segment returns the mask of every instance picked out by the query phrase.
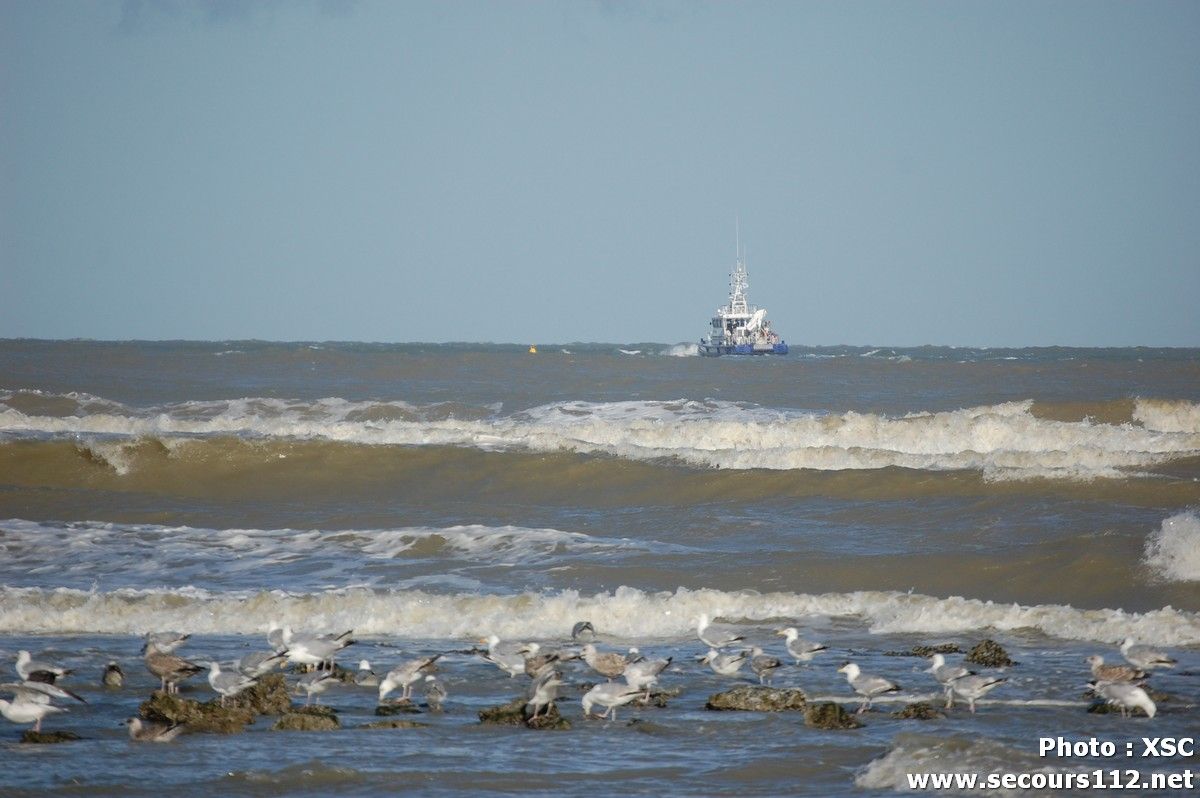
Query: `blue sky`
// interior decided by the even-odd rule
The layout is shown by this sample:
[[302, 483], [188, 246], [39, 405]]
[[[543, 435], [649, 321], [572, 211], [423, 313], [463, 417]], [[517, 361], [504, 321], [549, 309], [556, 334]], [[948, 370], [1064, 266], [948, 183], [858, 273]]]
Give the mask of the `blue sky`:
[[726, 293], [737, 214], [748, 255], [751, 300], [765, 307], [791, 344], [1200, 345], [1200, 2], [720, 2], [249, 2], [0, 0], [0, 337], [552, 342], [696, 340]]

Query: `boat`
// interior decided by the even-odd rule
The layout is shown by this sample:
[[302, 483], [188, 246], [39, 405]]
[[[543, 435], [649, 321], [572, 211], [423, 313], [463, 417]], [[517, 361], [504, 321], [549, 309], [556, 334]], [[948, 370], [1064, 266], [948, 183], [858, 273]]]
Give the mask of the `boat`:
[[735, 266], [730, 276], [730, 291], [728, 304], [718, 308], [711, 321], [711, 330], [707, 336], [700, 338], [699, 353], [706, 356], [737, 355], [786, 355], [789, 350], [785, 341], [771, 329], [766, 309], [749, 305], [746, 296], [748, 280], [744, 254], [740, 248], [740, 234], [737, 238]]

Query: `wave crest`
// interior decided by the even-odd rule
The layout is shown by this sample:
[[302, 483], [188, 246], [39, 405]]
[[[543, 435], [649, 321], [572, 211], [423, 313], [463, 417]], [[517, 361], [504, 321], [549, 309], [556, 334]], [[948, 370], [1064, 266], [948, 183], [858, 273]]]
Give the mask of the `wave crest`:
[[1158, 577], [1166, 581], [1179, 582], [1191, 582], [1200, 581], [1200, 517], [1195, 512], [1189, 511], [1174, 515], [1164, 520], [1160, 528], [1151, 534], [1146, 542], [1143, 562], [1154, 571]]

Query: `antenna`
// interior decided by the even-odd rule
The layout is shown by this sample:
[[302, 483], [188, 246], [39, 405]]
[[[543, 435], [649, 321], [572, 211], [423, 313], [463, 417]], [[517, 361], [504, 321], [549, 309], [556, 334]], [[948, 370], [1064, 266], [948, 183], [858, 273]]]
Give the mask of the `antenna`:
[[735, 213], [735, 253], [736, 259], [740, 260], [741, 256], [740, 241], [740, 219], [739, 215]]

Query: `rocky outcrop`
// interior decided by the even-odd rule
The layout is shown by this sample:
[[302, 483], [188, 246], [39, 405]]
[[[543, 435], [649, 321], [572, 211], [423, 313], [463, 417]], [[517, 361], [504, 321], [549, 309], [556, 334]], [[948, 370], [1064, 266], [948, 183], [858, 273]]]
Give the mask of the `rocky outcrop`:
[[966, 662], [980, 665], [986, 667], [1007, 667], [1019, 664], [1011, 659], [1003, 648], [993, 640], [987, 639], [972, 648], [965, 658]]
[[26, 729], [21, 736], [20, 742], [27, 744], [50, 744], [74, 741], [82, 739], [79, 735], [69, 731], [48, 731], [38, 732], [31, 729]]
[[823, 702], [816, 704], [811, 704], [805, 709], [804, 718], [805, 725], [814, 728], [829, 730], [859, 729], [862, 725], [855, 717], [844, 710], [841, 705], [834, 702]]
[[333, 710], [327, 707], [319, 706], [298, 707], [297, 709], [281, 716], [272, 727], [272, 731], [328, 731], [340, 729], [341, 725], [337, 716]]
[[916, 702], [907, 705], [901, 710], [891, 713], [891, 717], [901, 719], [928, 720], [946, 718], [945, 714], [926, 702]]
[[405, 699], [378, 705], [373, 713], [378, 716], [385, 717], [407, 714], [420, 714], [421, 710], [416, 707], [410, 700]]
[[254, 722], [256, 715], [254, 711], [245, 707], [231, 706], [222, 707], [217, 701], [202, 703], [156, 690], [148, 700], [142, 703], [139, 709], [141, 717], [156, 721], [186, 724], [188, 733], [237, 733], [244, 730], [245, 726]]
[[479, 711], [480, 722], [487, 724], [523, 726], [534, 729], [545, 730], [564, 730], [572, 728], [570, 722], [561, 716], [555, 703], [551, 703], [536, 719], [532, 719], [526, 709], [527, 700], [523, 697], [518, 697], [507, 703]]
[[271, 673], [262, 677], [250, 688], [232, 698], [226, 699], [225, 708], [238, 708], [247, 709], [258, 715], [280, 715], [292, 711], [293, 705], [283, 673]]
[[707, 710], [724, 711], [734, 710], [762, 712], [775, 712], [789, 710], [802, 711], [806, 708], [806, 696], [800, 689], [774, 688], [761, 686], [745, 685], [710, 696], [705, 706]]
[[389, 729], [401, 729], [420, 728], [428, 726], [428, 724], [414, 721], [397, 719], [391, 719], [372, 722], [360, 726], [357, 728], [374, 730]]
[[914, 646], [908, 651], [885, 651], [883, 656], [915, 657], [928, 658], [934, 654], [941, 653], [941, 654], [962, 653], [961, 649], [957, 644], [949, 643], [944, 644], [928, 645], [920, 645]]

